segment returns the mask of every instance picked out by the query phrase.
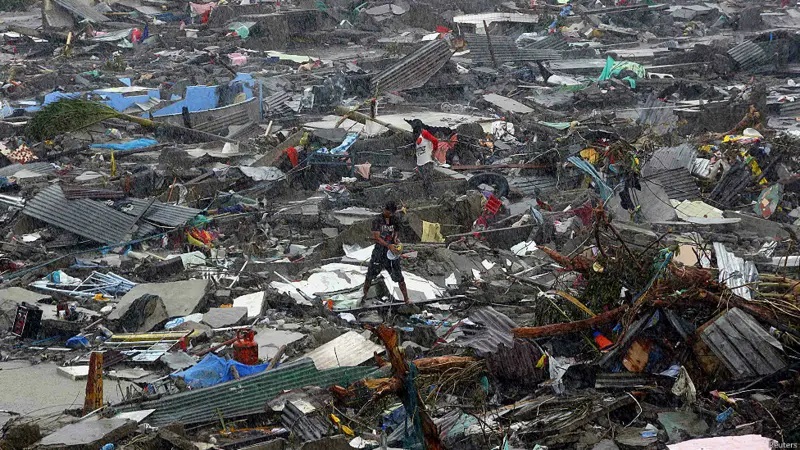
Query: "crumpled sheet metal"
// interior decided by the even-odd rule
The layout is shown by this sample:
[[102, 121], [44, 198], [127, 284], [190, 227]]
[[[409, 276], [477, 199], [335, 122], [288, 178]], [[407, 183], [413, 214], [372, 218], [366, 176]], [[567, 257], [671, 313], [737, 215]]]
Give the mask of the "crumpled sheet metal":
[[462, 328], [467, 337], [460, 342], [461, 345], [472, 348], [483, 354], [497, 352], [499, 347], [503, 346], [509, 349], [514, 348], [514, 337], [512, 329], [518, 327], [515, 322], [503, 314], [495, 310], [491, 307], [485, 307], [474, 312], [470, 315], [470, 319], [483, 328], [479, 330], [472, 332], [467, 328]]
[[719, 271], [719, 282], [723, 283], [731, 289], [735, 294], [748, 300], [752, 299], [750, 284], [758, 280], [758, 272], [755, 264], [751, 261], [746, 261], [727, 250], [724, 244], [716, 242], [713, 245]]

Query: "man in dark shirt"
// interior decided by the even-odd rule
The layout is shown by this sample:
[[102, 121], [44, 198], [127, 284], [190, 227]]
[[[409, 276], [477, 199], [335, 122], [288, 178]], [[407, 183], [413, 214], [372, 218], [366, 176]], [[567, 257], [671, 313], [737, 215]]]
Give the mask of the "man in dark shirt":
[[[400, 265], [400, 253], [398, 236], [399, 222], [395, 215], [397, 208], [395, 201], [388, 201], [381, 214], [372, 221], [372, 240], [376, 243], [370, 260], [363, 291], [364, 298], [366, 298], [372, 282], [384, 269], [388, 272], [392, 280], [397, 283], [406, 303], [411, 303], [407, 291]], [[393, 259], [388, 256], [388, 251], [397, 256]]]

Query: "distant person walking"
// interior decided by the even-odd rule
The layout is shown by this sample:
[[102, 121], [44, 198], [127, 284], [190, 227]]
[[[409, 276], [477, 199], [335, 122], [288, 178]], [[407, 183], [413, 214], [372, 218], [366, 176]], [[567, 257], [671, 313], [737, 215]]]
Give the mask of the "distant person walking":
[[416, 160], [417, 170], [421, 179], [424, 191], [427, 198], [433, 198], [434, 194], [432, 182], [433, 162], [433, 155], [438, 146], [438, 139], [427, 130], [423, 129], [418, 137], [416, 141]]

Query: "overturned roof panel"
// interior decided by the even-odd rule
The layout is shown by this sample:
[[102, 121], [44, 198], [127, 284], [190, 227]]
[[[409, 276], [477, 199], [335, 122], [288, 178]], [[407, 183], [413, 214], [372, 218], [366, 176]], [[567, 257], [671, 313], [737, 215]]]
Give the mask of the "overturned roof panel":
[[504, 36], [491, 36], [491, 49], [486, 35], [468, 34], [465, 37], [469, 50], [469, 56], [475, 64], [492, 64], [492, 52], [494, 55], [494, 60], [499, 64], [518, 61], [540, 61], [561, 59], [561, 54], [559, 50], [544, 48], [518, 48], [516, 44], [510, 37]]
[[418, 88], [424, 85], [431, 77], [437, 73], [452, 56], [452, 52], [447, 42], [439, 39], [428, 42], [395, 64], [373, 78], [371, 85], [372, 91], [389, 92]]
[[111, 21], [110, 19], [93, 8], [88, 4], [81, 0], [53, 0], [59, 5], [63, 7], [73, 14], [90, 22], [98, 23]]
[[197, 209], [174, 205], [165, 204], [158, 202], [154, 202], [151, 206], [149, 200], [136, 198], [128, 198], [120, 204], [131, 207], [123, 208], [124, 213], [137, 217], [141, 215], [143, 219], [167, 226], [174, 227], [181, 226], [203, 211]]
[[701, 334], [702, 340], [720, 360], [731, 373], [734, 379], [745, 378], [769, 375], [785, 368], [786, 364], [780, 354], [783, 346], [749, 315], [737, 308], [732, 308], [707, 327]]
[[116, 244], [126, 241], [128, 236], [136, 221], [136, 217], [109, 208], [102, 203], [89, 199], [67, 200], [59, 185], [53, 185], [43, 190], [37, 195], [26, 203], [23, 213], [54, 226], [64, 229], [82, 237], [104, 244]]
[[751, 41], [747, 41], [730, 49], [728, 55], [735, 60], [740, 69], [745, 70], [754, 68], [767, 62], [769, 58], [763, 48]]

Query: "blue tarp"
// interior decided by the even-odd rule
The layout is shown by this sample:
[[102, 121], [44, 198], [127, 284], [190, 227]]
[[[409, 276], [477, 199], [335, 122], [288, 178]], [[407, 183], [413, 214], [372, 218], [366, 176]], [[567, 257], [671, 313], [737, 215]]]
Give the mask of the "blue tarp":
[[183, 378], [189, 388], [196, 389], [212, 386], [232, 380], [235, 378], [230, 368], [235, 367], [236, 371], [241, 378], [256, 374], [266, 370], [268, 363], [253, 366], [242, 364], [238, 362], [220, 357], [209, 353], [206, 357], [194, 366], [183, 371], [172, 374], [171, 377], [176, 378]]
[[316, 151], [317, 153], [339, 155], [346, 154], [350, 147], [357, 141], [358, 137], [358, 133], [348, 133], [342, 143], [338, 146], [332, 149], [328, 149], [324, 147], [321, 148]]
[[153, 146], [158, 144], [157, 140], [146, 138], [142, 138], [120, 143], [101, 143], [91, 144], [89, 148], [108, 149], [119, 151], [131, 150], [144, 148]]
[[579, 169], [591, 177], [595, 184], [596, 189], [604, 202], [608, 200], [613, 194], [613, 189], [605, 183], [600, 175], [595, 168], [588, 162], [581, 158], [574, 156], [572, 156], [566, 159]]

